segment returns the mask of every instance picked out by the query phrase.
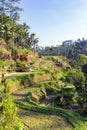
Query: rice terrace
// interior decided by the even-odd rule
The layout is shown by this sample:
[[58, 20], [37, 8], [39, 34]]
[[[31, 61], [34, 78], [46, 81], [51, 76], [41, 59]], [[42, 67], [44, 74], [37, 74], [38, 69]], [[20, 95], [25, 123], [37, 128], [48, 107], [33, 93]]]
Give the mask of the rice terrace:
[[[27, 8], [26, 1], [20, 0], [1, 0], [0, 3], [0, 130], [87, 130], [87, 39], [85, 38], [75, 40], [64, 40], [61, 44], [55, 45], [49, 45], [41, 46], [40, 42], [35, 33], [30, 32], [30, 27], [25, 22], [21, 23], [22, 11], [23, 11], [22, 7], [25, 7], [25, 13]], [[48, 8], [55, 7], [56, 10], [56, 4], [64, 7], [65, 4], [67, 8], [67, 2], [64, 4], [58, 1], [51, 0], [50, 4], [47, 0], [47, 4], [43, 2], [38, 2], [33, 4], [34, 0], [32, 2], [28, 3], [30, 8], [28, 8], [30, 12], [35, 11], [37, 15], [38, 8], [42, 7], [41, 12], [43, 8], [45, 12]], [[37, 8], [37, 10], [31, 10], [31, 4], [33, 9]], [[50, 40], [51, 38], [51, 32], [49, 28]], [[52, 15], [55, 21], [56, 16]], [[84, 6], [86, 2], [82, 2]], [[77, 3], [73, 0], [74, 3], [72, 5]], [[43, 31], [46, 30], [42, 27]], [[27, 16], [26, 19], [22, 18], [27, 21]], [[40, 5], [43, 4], [43, 6]]]

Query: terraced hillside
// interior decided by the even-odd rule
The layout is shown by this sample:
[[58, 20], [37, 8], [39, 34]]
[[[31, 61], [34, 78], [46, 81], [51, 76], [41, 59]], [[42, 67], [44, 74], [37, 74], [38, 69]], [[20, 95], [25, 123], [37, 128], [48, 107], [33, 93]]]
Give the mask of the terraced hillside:
[[[51, 129], [49, 130], [53, 129], [55, 130], [57, 129], [61, 129], [62, 125], [68, 129], [70, 130], [71, 129], [69, 124], [68, 124], [66, 120], [59, 116], [53, 115], [52, 116], [50, 115], [43, 114], [29, 111], [23, 110], [21, 110], [20, 108], [19, 113], [20, 118], [25, 125], [25, 130], [31, 129], [34, 130], [38, 130], [36, 129], [40, 130], [49, 129], [47, 130]], [[15, 92], [13, 93], [12, 97], [15, 102], [23, 102], [29, 104], [28, 100], [27, 99], [27, 94], [31, 91], [36, 90], [34, 89], [38, 89], [38, 86], [37, 85], [33, 86], [27, 87], [26, 86], [28, 82], [27, 80], [27, 83], [25, 79], [24, 87], [26, 88], [21, 88]], [[45, 82], [47, 83], [48, 81], [43, 82], [45, 83]], [[40, 85], [40, 84], [41, 83], [37, 84]], [[39, 78], [39, 73], [38, 76]], [[40, 81], [40, 78], [39, 79]], [[42, 81], [41, 82], [42, 84]]]
[[[72, 70], [66, 58], [64, 62], [63, 63], [64, 58], [58, 57], [42, 57], [41, 59], [37, 58], [31, 68], [30, 72], [18, 72], [7, 74], [6, 75], [7, 79], [7, 83], [6, 84], [7, 90], [12, 96], [12, 98], [15, 103], [19, 108], [19, 112], [18, 112], [20, 120], [23, 122], [24, 126], [24, 130], [45, 130], [43, 129], [50, 130], [61, 130], [59, 129], [66, 130], [73, 130], [75, 127], [75, 130], [79, 130], [80, 126], [82, 130], [86, 130], [86, 124], [84, 124], [84, 118], [80, 116], [77, 112], [79, 107], [76, 100], [76, 88], [73, 83], [74, 82], [66, 82], [69, 81], [69, 75], [75, 73], [76, 70], [73, 68]], [[73, 107], [72, 107], [74, 104], [77, 105], [76, 112], [73, 111]], [[0, 91], [3, 92], [3, 88], [4, 89], [2, 84], [0, 84]], [[37, 68], [37, 66], [41, 64], [40, 63], [42, 64], [41, 67]], [[73, 72], [73, 73], [70, 72], [74, 71]]]
[[[45, 77], [45, 73], [49, 75], [50, 72], [44, 71], [45, 72], [41, 71], [42, 72], [33, 73], [35, 72], [26, 75], [13, 77], [10, 79], [9, 77], [8, 81], [10, 80], [11, 84], [13, 82], [19, 83], [15, 85], [21, 84], [20, 88], [13, 92], [12, 97], [14, 101], [20, 109], [19, 110], [19, 116], [22, 122], [24, 123], [25, 129], [26, 130], [30, 129], [31, 130], [45, 130], [43, 129], [50, 130], [61, 130], [59, 129], [67, 130], [71, 130], [74, 128], [72, 127], [77, 127], [78, 125], [83, 124], [83, 122], [79, 115], [72, 112], [72, 111], [59, 108], [53, 107], [54, 100], [57, 94], [60, 90], [61, 89], [65, 87], [65, 84], [61, 81], [62, 82], [53, 79], [52, 81], [52, 76], [49, 80], [44, 78], [44, 81], [41, 81], [41, 75], [43, 78], [43, 74]], [[17, 79], [20, 82], [16, 82]]]
[[[41, 47], [38, 43], [40, 39], [35, 33], [30, 31], [30, 27], [26, 22], [20, 23], [20, 15], [23, 10], [19, 4], [21, 4], [21, 0], [0, 0], [0, 130], [87, 130], [87, 40], [83, 38], [75, 41], [66, 39], [68, 40], [62, 42], [62, 45], [51, 46], [47, 46]], [[37, 6], [39, 10], [38, 2], [36, 3], [31, 3], [28, 5], [32, 4], [34, 8]], [[52, 3], [48, 5], [53, 7], [57, 3]], [[60, 4], [60, 10], [62, 5]], [[34, 12], [32, 11], [32, 17]], [[44, 5], [47, 4], [43, 2]], [[54, 35], [52, 31], [52, 36]], [[75, 12], [75, 10], [71, 12]], [[40, 0], [39, 3], [40, 6]], [[25, 4], [22, 5], [25, 6]]]
[[50, 115], [43, 114], [30, 111], [22, 110], [19, 111], [19, 116], [22, 122], [24, 123], [25, 127], [24, 129], [27, 130], [45, 130], [43, 129], [48, 130], [62, 130], [60, 129], [65, 130], [71, 130], [72, 128], [72, 127], [67, 121], [67, 120], [60, 116]]
[[[69, 123], [68, 122], [66, 119], [61, 116], [59, 116], [54, 114], [52, 115], [46, 114], [43, 112], [44, 113], [40, 113], [24, 109], [22, 110], [23, 109], [19, 109], [19, 113], [18, 113], [21, 120], [24, 124], [25, 128], [23, 129], [28, 130], [45, 130], [43, 129], [50, 130], [54, 130], [52, 129], [57, 130], [63, 129], [66, 130], [70, 130], [72, 129], [72, 125]], [[28, 93], [29, 93], [29, 91], [33, 89], [33, 90], [37, 88], [35, 87], [37, 86], [33, 87], [22, 88], [16, 91], [12, 96], [12, 97], [15, 102], [19, 102], [26, 103], [28, 105], [29, 103], [26, 98]]]

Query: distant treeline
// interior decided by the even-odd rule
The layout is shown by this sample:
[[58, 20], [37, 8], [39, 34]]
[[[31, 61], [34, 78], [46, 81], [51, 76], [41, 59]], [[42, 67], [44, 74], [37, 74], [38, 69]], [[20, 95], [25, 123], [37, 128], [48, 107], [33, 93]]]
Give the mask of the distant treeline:
[[53, 47], [55, 46], [42, 48], [39, 50], [39, 53], [40, 55], [53, 56], [61, 55], [66, 56], [69, 58], [73, 58], [73, 59], [77, 58], [78, 53], [79, 54], [83, 54], [87, 55], [87, 40], [86, 40], [83, 38], [82, 40], [78, 39], [77, 41], [67, 40], [62, 43], [62, 45], [57, 46]]

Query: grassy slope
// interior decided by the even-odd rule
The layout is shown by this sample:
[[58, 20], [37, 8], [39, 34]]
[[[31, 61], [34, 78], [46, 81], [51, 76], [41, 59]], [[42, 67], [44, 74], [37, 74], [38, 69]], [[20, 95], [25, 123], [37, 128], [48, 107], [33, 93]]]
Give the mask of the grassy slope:
[[21, 120], [25, 125], [25, 130], [30, 130], [28, 129], [33, 130], [71, 130], [72, 128], [72, 127], [64, 118], [60, 116], [50, 115], [43, 114], [30, 111], [22, 110], [21, 111], [20, 109], [19, 114]]
[[[72, 130], [72, 128], [69, 124], [71, 124], [71, 125], [75, 127], [80, 126], [80, 124], [83, 124], [83, 122], [81, 118], [79, 118], [79, 115], [75, 115], [75, 114], [69, 111], [64, 110], [59, 108], [43, 107], [38, 105], [38, 106], [29, 105], [24, 103], [25, 102], [20, 103], [22, 102], [18, 102], [19, 105], [18, 106], [23, 109], [25, 110], [23, 111], [27, 114], [24, 116], [20, 114], [21, 112], [20, 110], [19, 114], [21, 118], [21, 119], [25, 119], [23, 121], [30, 119], [29, 116], [27, 116], [30, 112], [31, 114], [30, 118], [34, 120], [31, 121], [35, 123], [36, 124], [32, 124], [30, 123], [32, 122], [27, 122], [27, 124], [31, 124], [31, 128], [33, 129], [34, 126], [34, 128], [34, 130], [35, 130], [35, 129], [34, 125], [35, 126], [37, 125], [38, 130], [44, 130], [45, 129], [51, 130], [51, 125], [50, 125], [52, 122], [50, 124], [47, 122], [51, 122], [50, 121], [48, 118], [48, 117], [51, 119], [54, 115], [55, 119], [60, 118], [61, 118], [61, 122], [55, 122], [53, 126], [56, 126], [56, 123], [58, 123], [57, 128], [54, 129], [57, 130], [58, 130], [58, 128], [62, 129], [60, 130], [65, 130], [64, 126], [62, 125], [65, 124], [67, 129], [71, 127]], [[42, 119], [42, 122], [39, 123], [39, 127], [40, 127], [42, 128], [40, 129], [38, 127], [37, 121], [38, 122], [41, 121], [40, 118]], [[81, 130], [87, 130], [85, 129], [87, 128], [85, 125], [83, 129], [82, 127], [84, 126], [81, 126], [81, 128], [82, 128]], [[50, 69], [50, 67], [48, 63], [46, 63], [46, 67]], [[35, 117], [34, 113], [35, 111], [37, 116], [38, 114], [38, 116]], [[44, 128], [44, 124], [47, 124], [46, 128]], [[48, 121], [44, 123], [45, 118]], [[62, 127], [58, 127], [60, 126], [60, 123], [62, 126]], [[78, 130], [80, 130], [79, 128], [75, 129]], [[33, 111], [33, 113], [32, 113], [29, 111]], [[52, 121], [54, 122], [54, 117]], [[48, 114], [52, 115], [49, 117], [49, 115]], [[68, 120], [68, 124], [69, 123], [68, 125], [67, 122]], [[18, 83], [19, 85], [19, 80]], [[12, 86], [12, 81], [11, 84]], [[45, 114], [44, 116], [42, 115]], [[65, 117], [63, 118], [60, 117]], [[66, 120], [64, 119], [67, 119], [67, 121]], [[61, 124], [62, 123], [63, 121], [63, 124]], [[26, 123], [25, 121], [24, 123]], [[37, 78], [37, 75], [36, 76]], [[40, 125], [41, 123], [41, 126]]]
[[[24, 103], [22, 99], [22, 102], [17, 102], [19, 105], [18, 106], [23, 109], [27, 111], [26, 112], [32, 111], [38, 113], [42, 115], [42, 114], [46, 114], [47, 117], [49, 115], [47, 114], [58, 116], [65, 117], [63, 118], [67, 119], [68, 123], [70, 123], [72, 126], [77, 127], [81, 125], [79, 124], [83, 124], [83, 120], [82, 122], [83, 119], [80, 118], [79, 115], [77, 115], [71, 112], [72, 111], [67, 111], [63, 109], [59, 108], [45, 107], [37, 105], [38, 106], [33, 105], [25, 104], [25, 101]], [[22, 96], [23, 98], [23, 95], [24, 95], [26, 94], [24, 93], [22, 94], [22, 92], [21, 94], [20, 91], [19, 90], [19, 96], [20, 95], [22, 95]], [[26, 120], [30, 117], [25, 116]], [[66, 121], [65, 122], [65, 123], [68, 128], [68, 125]], [[18, 101], [17, 98], [18, 100], [18, 95], [16, 95], [17, 97], [16, 101]], [[81, 129], [82, 130], [87, 130], [84, 128]], [[24, 89], [22, 89], [23, 92], [25, 91], [24, 90]], [[79, 128], [75, 130], [80, 130]], [[41, 121], [43, 122], [43, 121], [45, 118]], [[60, 124], [61, 123], [57, 124], [60, 125]], [[41, 126], [43, 126], [42, 123]], [[39, 121], [39, 116], [38, 119]], [[85, 127], [87, 128], [86, 125]], [[23, 118], [22, 116], [21, 118]], [[27, 95], [27, 92], [26, 93]], [[35, 121], [35, 118], [34, 119]], [[37, 118], [36, 119], [37, 121]]]
[[[72, 129], [72, 125], [70, 125], [70, 123], [66, 120], [67, 119], [62, 117], [62, 116], [54, 114], [53, 112], [53, 114], [49, 114], [49, 112], [47, 111], [44, 112], [42, 108], [40, 109], [38, 108], [34, 109], [30, 108], [30, 110], [26, 110], [26, 107], [24, 110], [23, 104], [26, 103], [28, 104], [27, 105], [29, 104], [27, 103], [25, 98], [26, 98], [27, 92], [30, 92], [28, 91], [32, 88], [24, 88], [22, 89], [21, 89], [13, 94], [15, 95], [13, 96], [12, 96], [14, 100], [15, 101], [19, 101], [20, 106], [18, 107], [22, 107], [21, 106], [20, 100], [23, 103], [22, 106], [23, 107], [22, 110], [20, 108], [19, 112], [19, 116], [22, 121], [23, 122], [25, 126], [25, 130], [30, 130], [28, 129], [37, 130], [45, 130], [43, 129], [50, 130], [54, 130], [52, 129], [57, 130], [63, 129], [66, 130], [70, 130]], [[32, 105], [31, 107], [33, 107]]]
[[60, 116], [59, 115], [67, 119], [68, 122], [74, 127], [76, 127], [82, 123], [83, 123], [82, 118], [78, 115], [80, 114], [73, 113], [73, 112], [69, 110], [65, 110], [61, 108], [50, 107], [46, 107], [38, 105], [37, 106], [28, 104], [21, 102], [16, 102], [17, 106], [21, 108], [26, 110], [30, 110], [38, 113], [42, 113], [47, 114], [56, 115]]

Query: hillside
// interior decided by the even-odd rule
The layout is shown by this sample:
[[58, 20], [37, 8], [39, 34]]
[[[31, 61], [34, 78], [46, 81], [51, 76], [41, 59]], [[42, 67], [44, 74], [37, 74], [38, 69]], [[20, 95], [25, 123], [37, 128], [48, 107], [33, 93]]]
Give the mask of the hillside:
[[[78, 53], [78, 57], [74, 60], [62, 55], [60, 56], [39, 56], [38, 53], [32, 51], [26, 48], [22, 48], [21, 46], [17, 46], [13, 44], [13, 46], [8, 48], [8, 46], [6, 43], [5, 45], [1, 44], [2, 48], [0, 50], [1, 57], [0, 58], [0, 74], [5, 73], [6, 81], [6, 86], [2, 86], [5, 84], [0, 83], [1, 101], [1, 106], [2, 104], [2, 100], [4, 99], [3, 94], [4, 87], [6, 87], [6, 93], [12, 96], [13, 101], [19, 109], [18, 114], [20, 120], [24, 125], [24, 130], [32, 129], [33, 130], [37, 129], [40, 130], [45, 130], [43, 129], [50, 130], [61, 130], [59, 129], [74, 130], [72, 129], [78, 130], [78, 127], [81, 127], [82, 130], [86, 130], [86, 124], [84, 124], [86, 121], [86, 117], [82, 116], [87, 113], [87, 107], [86, 103], [87, 99], [85, 92], [86, 92], [86, 80], [87, 82], [86, 76], [87, 74], [85, 70], [86, 70], [87, 56], [83, 54]], [[35, 123], [32, 124], [31, 121]]]
[[[50, 130], [61, 130], [59, 129], [73, 130], [74, 127], [78, 130], [79, 125], [82, 124], [81, 129], [84, 130], [86, 129], [86, 125], [83, 123], [85, 119], [84, 119], [82, 115], [79, 115], [87, 112], [86, 110], [87, 106], [86, 105], [84, 106], [86, 99], [85, 93], [86, 89], [85, 84], [86, 86], [86, 74], [84, 70], [86, 66], [87, 60], [87, 56], [80, 54], [79, 53], [78, 58], [73, 60], [64, 56], [40, 56], [36, 53], [32, 51], [25, 48], [21, 48], [21, 46], [17, 47], [14, 44], [14, 47], [10, 48], [9, 49], [7, 45], [2, 45], [2, 49], [0, 49], [1, 59], [0, 69], [0, 73], [4, 72], [7, 80], [6, 85], [6, 91], [11, 95], [14, 102], [19, 108], [19, 110], [18, 114], [20, 119], [24, 125], [24, 130], [32, 129], [33, 130], [37, 129], [40, 130], [45, 130], [43, 129]], [[1, 96], [1, 100], [3, 96], [2, 94], [4, 88], [2, 82], [0, 85]], [[33, 125], [31, 121], [35, 123]], [[13, 53], [12, 49], [14, 49]], [[76, 114], [78, 111], [78, 115]]]
[[39, 47], [38, 44], [39, 41], [35, 34], [30, 32], [30, 27], [25, 23], [18, 23], [19, 17], [19, 13], [22, 9], [16, 6], [21, 0], [4, 0], [0, 1], [1, 6], [0, 15], [0, 130], [87, 130], [87, 40], [83, 39], [82, 40], [78, 39], [78, 40], [74, 42], [71, 40], [64, 41], [61, 45], [54, 47]]
[[45, 130], [43, 129], [50, 130], [61, 130], [62, 129], [67, 130], [71, 130], [72, 126], [68, 123], [67, 122], [65, 119], [59, 116], [52, 115], [48, 115], [34, 112], [22, 110], [20, 110], [19, 114], [20, 118], [22, 121], [23, 123], [24, 121], [25, 126], [25, 130], [30, 130], [28, 129], [32, 130], [30, 129], [35, 130]]
[[[29, 129], [40, 129], [38, 128], [44, 129], [44, 128], [48, 130], [53, 128], [56, 130], [56, 129], [60, 129], [66, 126], [66, 129], [73, 129], [72, 126], [77, 126], [82, 122], [82, 118], [81, 121], [79, 117], [79, 112], [78, 115], [71, 112], [74, 110], [72, 106], [73, 105], [77, 104], [76, 99], [75, 99], [71, 101], [71, 97], [70, 100], [68, 98], [71, 94], [73, 98], [74, 97], [73, 92], [75, 92], [74, 86], [71, 85], [70, 87], [64, 83], [65, 82], [61, 80], [64, 75], [62, 71], [62, 74], [60, 68], [58, 74], [56, 73], [58, 76], [58, 78], [53, 75], [52, 72], [45, 70], [39, 70], [34, 72], [24, 73], [23, 75], [23, 72], [18, 74], [15, 73], [15, 75], [11, 74], [10, 75], [12, 76], [7, 75], [7, 85], [9, 89], [9, 92], [13, 94], [12, 95], [13, 100], [17, 105], [20, 109], [19, 110], [19, 116], [25, 127], [25, 130]], [[62, 95], [60, 96], [64, 96], [66, 102], [65, 105], [61, 104], [58, 104], [57, 101], [61, 103], [58, 98], [58, 95], [62, 93]], [[68, 104], [70, 108], [68, 108], [69, 110], [66, 111], [67, 107], [67, 100], [69, 104]], [[66, 99], [64, 93], [66, 93], [68, 97]], [[37, 119], [39, 121], [37, 122], [41, 124], [37, 124], [38, 123], [34, 121]], [[31, 124], [31, 120], [35, 123], [35, 124]], [[60, 109], [61, 106], [64, 109]], [[78, 111], [78, 108], [76, 108], [76, 111]], [[46, 124], [44, 127], [44, 123], [46, 122]], [[85, 127], [84, 125], [84, 130], [85, 130], [86, 125]], [[45, 115], [41, 114], [43, 113], [47, 115]], [[49, 115], [47, 114], [51, 114], [49, 118]], [[59, 120], [60, 118], [61, 122], [60, 124], [60, 122]], [[35, 115], [37, 115], [37, 118], [36, 117]], [[2, 87], [1, 92], [3, 88]], [[21, 110], [22, 108], [24, 110]], [[36, 114], [34, 113], [35, 111], [36, 113]], [[55, 115], [53, 116], [51, 116], [51, 115]], [[56, 78], [51, 78], [54, 77]], [[62, 91], [60, 91], [61, 89]], [[28, 115], [29, 113], [29, 117]], [[51, 121], [50, 119], [51, 117]], [[58, 122], [56, 121], [58, 120]], [[33, 112], [30, 112], [31, 111]], [[29, 125], [30, 124], [32, 125]]]

